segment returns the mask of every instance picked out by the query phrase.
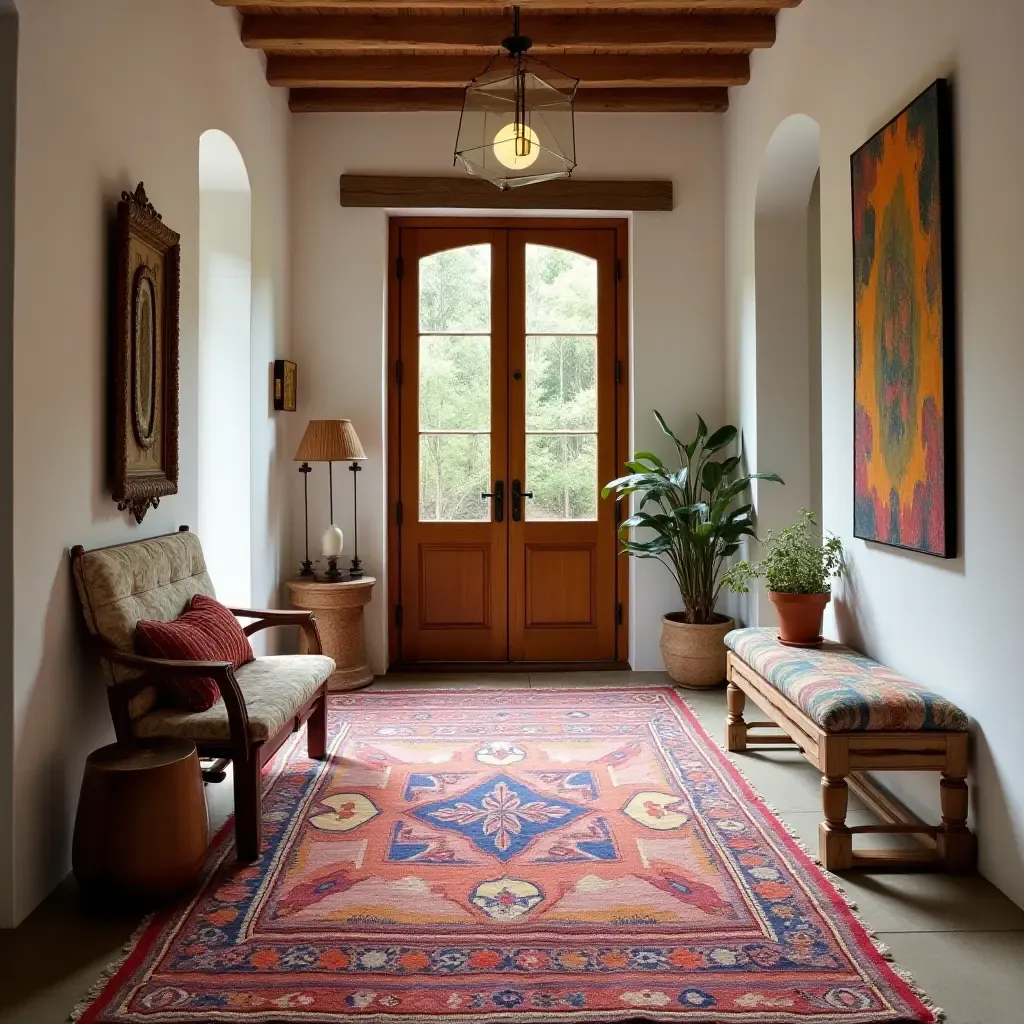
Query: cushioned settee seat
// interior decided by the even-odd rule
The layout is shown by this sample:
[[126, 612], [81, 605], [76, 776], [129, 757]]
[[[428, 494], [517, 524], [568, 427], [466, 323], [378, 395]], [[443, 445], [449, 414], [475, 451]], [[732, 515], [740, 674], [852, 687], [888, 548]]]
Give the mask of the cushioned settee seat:
[[[255, 741], [265, 741], [276, 734], [329, 677], [336, 667], [331, 657], [317, 655], [279, 655], [256, 658], [235, 671], [248, 713], [250, 736]], [[135, 720], [133, 724], [136, 735], [141, 738], [160, 737], [181, 737], [200, 742], [229, 742], [230, 734], [227, 710], [221, 698], [210, 708], [202, 712], [190, 712], [159, 706]]]
[[818, 649], [801, 649], [784, 646], [778, 642], [776, 630], [763, 628], [736, 629], [726, 636], [725, 642], [735, 655], [793, 703], [826, 732], [869, 731], [966, 731], [968, 724], [966, 714], [947, 699], [841, 644], [826, 642]]

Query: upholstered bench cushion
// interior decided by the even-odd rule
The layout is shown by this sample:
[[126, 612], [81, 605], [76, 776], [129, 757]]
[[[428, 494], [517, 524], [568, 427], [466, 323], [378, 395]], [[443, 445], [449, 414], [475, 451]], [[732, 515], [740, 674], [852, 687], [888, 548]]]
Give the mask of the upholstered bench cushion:
[[818, 649], [801, 649], [786, 647], [778, 642], [776, 629], [744, 628], [728, 633], [724, 641], [734, 654], [785, 696], [826, 732], [867, 731], [965, 731], [969, 722], [965, 713], [947, 699], [841, 644], [826, 642]]
[[[276, 734], [314, 694], [336, 669], [332, 658], [320, 655], [280, 655], [257, 658], [236, 670], [235, 674], [247, 708], [251, 739], [264, 742]], [[223, 699], [219, 699], [212, 707], [204, 711], [192, 713], [160, 706], [133, 722], [136, 735], [141, 738], [177, 737], [210, 743], [231, 741], [227, 711]]]

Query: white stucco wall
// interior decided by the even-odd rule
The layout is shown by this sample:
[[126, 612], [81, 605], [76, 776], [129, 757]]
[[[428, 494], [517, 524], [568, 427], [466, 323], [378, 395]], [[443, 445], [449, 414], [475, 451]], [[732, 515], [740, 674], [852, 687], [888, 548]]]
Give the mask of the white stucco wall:
[[[294, 270], [293, 331], [299, 363], [299, 408], [289, 445], [293, 451], [310, 417], [352, 418], [368, 456], [360, 481], [360, 557], [380, 582], [367, 613], [367, 642], [373, 669], [384, 671], [387, 651], [384, 382], [388, 211], [339, 207], [338, 178], [341, 173], [451, 173], [458, 114], [297, 114], [292, 131], [292, 198]], [[723, 407], [723, 361], [722, 120], [714, 115], [578, 115], [576, 133], [579, 177], [672, 178], [677, 200], [672, 213], [636, 213], [631, 220], [633, 439], [635, 447], [675, 454], [650, 413], [656, 407], [685, 435], [695, 430], [698, 411], [710, 423], [719, 423]], [[636, 565], [631, 607], [631, 661], [637, 669], [660, 669], [660, 614], [679, 608], [679, 597], [666, 570], [648, 561]], [[310, 478], [311, 535], [314, 545], [326, 521], [326, 474], [321, 467]], [[351, 527], [351, 474], [341, 471], [336, 482], [336, 517], [349, 538]], [[292, 561], [299, 566], [302, 529], [301, 486], [297, 472], [292, 481]]]
[[[756, 414], [754, 395], [758, 350], [753, 304], [754, 202], [763, 155], [777, 126], [792, 114], [809, 114], [821, 128], [822, 478], [824, 524], [843, 538], [853, 571], [840, 590], [828, 628], [873, 656], [957, 700], [974, 719], [973, 803], [983, 872], [1016, 901], [1024, 904], [1024, 749], [1019, 740], [1024, 694], [1013, 673], [1023, 600], [1020, 591], [1024, 557], [1013, 537], [1012, 515], [1024, 498], [1024, 471], [1015, 451], [1024, 426], [1018, 386], [1024, 378], [1024, 293], [1020, 281], [1020, 241], [1024, 234], [1024, 200], [1019, 173], [1024, 163], [1024, 119], [1019, 112], [1024, 80], [1018, 45], [1024, 36], [1024, 5], [1017, 0], [805, 0], [798, 9], [780, 15], [777, 46], [754, 57], [751, 85], [734, 93], [726, 121], [728, 406], [746, 427]], [[950, 563], [853, 540], [852, 476], [853, 312], [849, 154], [940, 75], [953, 80], [956, 134], [959, 468], [957, 472], [962, 516], [960, 555]], [[937, 818], [935, 778], [891, 776], [883, 780], [928, 819]]]
[[[222, 128], [238, 143], [252, 182], [252, 373], [260, 388], [253, 398], [253, 521], [263, 539], [252, 573], [253, 600], [272, 603], [280, 574], [277, 546], [285, 531], [275, 465], [280, 420], [268, 408], [269, 363], [287, 352], [286, 306], [289, 262], [287, 220], [288, 117], [285, 94], [266, 87], [261, 56], [239, 46], [237, 15], [205, 0], [89, 0], [28, 0], [20, 4], [14, 316], [14, 654], [9, 696], [13, 737], [1, 754], [14, 765], [0, 838], [12, 857], [0, 881], [0, 925], [20, 921], [67, 871], [73, 819], [84, 756], [113, 737], [103, 685], [83, 647], [66, 551], [71, 544], [98, 546], [162, 533], [197, 520], [197, 452], [199, 137], [208, 128]], [[106, 488], [107, 369], [111, 289], [107, 267], [108, 229], [120, 192], [141, 180], [164, 220], [182, 236], [180, 481], [178, 495], [167, 499], [138, 526], [117, 511]]]

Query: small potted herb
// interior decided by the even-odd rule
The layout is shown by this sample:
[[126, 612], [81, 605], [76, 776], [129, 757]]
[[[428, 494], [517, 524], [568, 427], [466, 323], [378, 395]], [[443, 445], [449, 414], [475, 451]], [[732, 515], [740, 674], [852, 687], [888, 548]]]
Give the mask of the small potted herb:
[[831, 599], [831, 581], [842, 576], [846, 569], [841, 541], [833, 535], [821, 535], [812, 512], [802, 509], [800, 520], [778, 533], [769, 532], [764, 544], [765, 556], [754, 566], [745, 561], [738, 562], [729, 569], [723, 579], [723, 584], [733, 591], [747, 593], [749, 579], [760, 578], [765, 580], [770, 598], [775, 606], [780, 620], [780, 642], [789, 646], [816, 647], [823, 642], [821, 631], [825, 607]]

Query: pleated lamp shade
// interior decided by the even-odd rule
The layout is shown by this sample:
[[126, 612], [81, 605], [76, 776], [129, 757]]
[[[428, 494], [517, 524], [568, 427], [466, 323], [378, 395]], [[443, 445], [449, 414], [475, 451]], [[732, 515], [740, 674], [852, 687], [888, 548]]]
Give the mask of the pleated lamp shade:
[[322, 462], [366, 460], [366, 456], [357, 434], [350, 420], [342, 419], [339, 420], [311, 420], [308, 424], [302, 439], [294, 457], [294, 461], [305, 462]]

